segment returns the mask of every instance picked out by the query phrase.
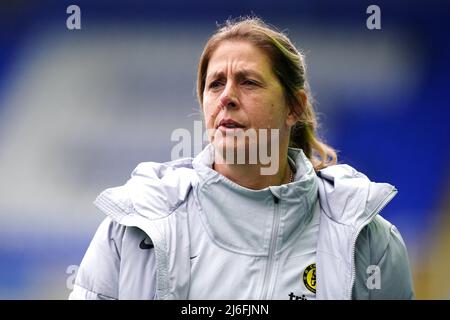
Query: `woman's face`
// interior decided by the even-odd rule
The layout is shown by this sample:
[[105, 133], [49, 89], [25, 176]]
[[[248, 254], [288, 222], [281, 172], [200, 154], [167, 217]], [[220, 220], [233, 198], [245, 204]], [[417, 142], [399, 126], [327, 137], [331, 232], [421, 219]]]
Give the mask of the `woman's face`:
[[[206, 126], [212, 142], [216, 148], [224, 148], [235, 140], [228, 136], [237, 130], [247, 132], [250, 128], [259, 133], [262, 129], [279, 129], [279, 139], [276, 143], [288, 143], [290, 128], [295, 122], [295, 117], [289, 110], [282, 87], [272, 70], [271, 63], [266, 53], [249, 42], [240, 40], [241, 41], [225, 41], [221, 43], [212, 55], [208, 65], [203, 96], [203, 110]], [[241, 144], [234, 147], [249, 147]], [[267, 136], [270, 140], [271, 135], [269, 130]]]

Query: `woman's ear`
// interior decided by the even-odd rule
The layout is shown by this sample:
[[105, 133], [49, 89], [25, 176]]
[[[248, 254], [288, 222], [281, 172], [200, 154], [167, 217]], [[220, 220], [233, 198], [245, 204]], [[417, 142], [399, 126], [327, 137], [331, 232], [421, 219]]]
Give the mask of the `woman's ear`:
[[296, 103], [290, 106], [288, 114], [287, 113], [286, 124], [290, 127], [291, 127], [298, 121], [299, 121], [307, 103], [308, 98], [304, 90], [302, 89], [297, 92], [297, 99]]

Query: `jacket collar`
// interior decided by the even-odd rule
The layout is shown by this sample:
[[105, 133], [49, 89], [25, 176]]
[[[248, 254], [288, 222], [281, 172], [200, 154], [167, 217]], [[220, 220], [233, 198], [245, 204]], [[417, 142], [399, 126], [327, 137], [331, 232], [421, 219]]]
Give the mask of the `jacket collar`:
[[[268, 254], [272, 232], [275, 221], [279, 219], [277, 234], [279, 239], [276, 251], [282, 250], [293, 233], [299, 233], [312, 217], [312, 208], [317, 196], [317, 184], [316, 175], [311, 164], [301, 149], [289, 149], [289, 161], [295, 165], [296, 172], [293, 183], [268, 187], [261, 190], [252, 190], [238, 185], [212, 169], [214, 149], [210, 144], [193, 160], [193, 167], [198, 176], [198, 183], [194, 188], [195, 197], [202, 221], [209, 235], [216, 244], [225, 249], [242, 254], [264, 256]], [[279, 199], [278, 205], [274, 200], [274, 196]]]

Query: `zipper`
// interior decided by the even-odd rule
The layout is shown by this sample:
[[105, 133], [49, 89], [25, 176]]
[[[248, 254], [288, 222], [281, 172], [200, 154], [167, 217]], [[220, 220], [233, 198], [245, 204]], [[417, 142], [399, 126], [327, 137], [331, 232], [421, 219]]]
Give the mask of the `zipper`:
[[272, 271], [272, 267], [274, 258], [274, 252], [276, 247], [278, 230], [279, 226], [280, 219], [279, 212], [279, 203], [280, 199], [273, 195], [273, 199], [275, 204], [275, 208], [273, 221], [271, 233], [271, 238], [269, 247], [268, 258], [263, 281], [263, 288], [261, 294], [261, 300], [265, 300], [270, 299], [267, 297], [268, 293], [268, 289], [270, 285], [270, 280]]
[[372, 217], [381, 212], [384, 208], [392, 199], [397, 193], [398, 191], [395, 189], [391, 191], [391, 192], [377, 207], [369, 216], [367, 220], [359, 227], [355, 236], [352, 240], [352, 254], [351, 275], [352, 273], [351, 281], [349, 289], [347, 293], [347, 298], [348, 296], [351, 301], [352, 297], [352, 293], [355, 280], [356, 276], [355, 260], [356, 242], [359, 235], [359, 234], [365, 226], [369, 224], [372, 219]]

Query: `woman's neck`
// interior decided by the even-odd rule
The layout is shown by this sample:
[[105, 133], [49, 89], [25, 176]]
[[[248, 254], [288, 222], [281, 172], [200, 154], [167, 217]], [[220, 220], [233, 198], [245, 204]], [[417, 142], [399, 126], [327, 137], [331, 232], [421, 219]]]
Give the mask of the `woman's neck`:
[[290, 181], [291, 173], [291, 169], [288, 163], [286, 152], [283, 156], [279, 158], [279, 163], [278, 170], [276, 170], [275, 174], [268, 175], [262, 174], [264, 167], [269, 167], [259, 164], [227, 164], [219, 161], [213, 164], [213, 169], [227, 178], [243, 187], [250, 189], [257, 190], [263, 189], [269, 186], [275, 186], [291, 182]]

